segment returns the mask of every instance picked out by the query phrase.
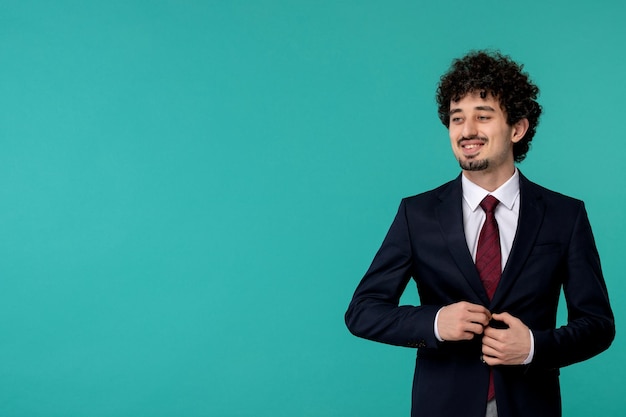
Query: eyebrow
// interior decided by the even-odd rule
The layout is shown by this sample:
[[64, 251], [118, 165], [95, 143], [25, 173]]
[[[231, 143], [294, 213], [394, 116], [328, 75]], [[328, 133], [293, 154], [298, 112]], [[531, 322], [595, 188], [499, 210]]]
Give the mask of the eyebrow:
[[[495, 112], [495, 110], [493, 107], [489, 106], [477, 106], [473, 109], [480, 111], [486, 111]], [[462, 112], [463, 110], [459, 108], [455, 108], [455, 109], [450, 110], [449, 114], [452, 115], [452, 114]]]

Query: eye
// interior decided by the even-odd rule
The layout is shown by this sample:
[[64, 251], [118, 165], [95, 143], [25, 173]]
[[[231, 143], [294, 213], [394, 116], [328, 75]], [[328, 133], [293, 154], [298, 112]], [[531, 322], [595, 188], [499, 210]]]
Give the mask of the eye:
[[451, 123], [453, 123], [457, 124], [461, 122], [462, 120], [462, 118], [460, 117], [454, 117], [452, 118], [451, 119]]

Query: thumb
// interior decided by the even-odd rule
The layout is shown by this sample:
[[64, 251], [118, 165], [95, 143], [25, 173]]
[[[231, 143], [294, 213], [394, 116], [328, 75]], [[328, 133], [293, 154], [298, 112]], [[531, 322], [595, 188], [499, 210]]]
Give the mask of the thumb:
[[514, 322], [515, 318], [516, 317], [514, 317], [508, 313], [504, 312], [505, 313], [496, 313], [492, 314], [492, 318], [497, 321], [500, 321], [510, 326]]

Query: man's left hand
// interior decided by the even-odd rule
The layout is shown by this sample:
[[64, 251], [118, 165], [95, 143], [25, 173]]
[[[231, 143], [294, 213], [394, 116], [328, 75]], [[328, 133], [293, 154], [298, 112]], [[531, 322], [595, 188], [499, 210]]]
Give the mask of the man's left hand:
[[522, 321], [508, 313], [492, 314], [492, 319], [503, 323], [509, 328], [500, 329], [489, 326], [485, 328], [482, 343], [483, 361], [491, 366], [498, 365], [520, 365], [526, 360], [529, 354], [531, 343], [529, 329]]

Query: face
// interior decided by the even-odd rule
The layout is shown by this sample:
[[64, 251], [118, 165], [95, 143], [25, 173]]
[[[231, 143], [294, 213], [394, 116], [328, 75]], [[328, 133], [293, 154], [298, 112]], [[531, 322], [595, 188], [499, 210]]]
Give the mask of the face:
[[486, 174], [513, 175], [514, 169], [513, 144], [521, 140], [526, 131], [527, 121], [524, 119], [512, 126], [508, 125], [506, 112], [501, 108], [499, 101], [489, 93], [483, 98], [480, 93], [471, 93], [463, 97], [458, 101], [450, 101], [450, 116], [449, 133], [454, 154], [462, 169], [468, 174], [479, 171]]

